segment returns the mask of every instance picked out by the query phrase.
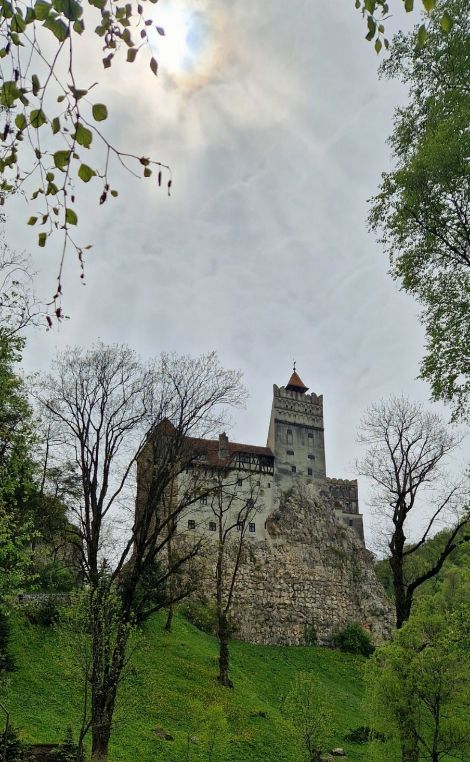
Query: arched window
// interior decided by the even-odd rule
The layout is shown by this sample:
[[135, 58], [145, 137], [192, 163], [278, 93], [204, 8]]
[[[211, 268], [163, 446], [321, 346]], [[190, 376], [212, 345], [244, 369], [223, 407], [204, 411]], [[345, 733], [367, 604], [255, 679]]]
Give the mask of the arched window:
[[292, 444], [293, 442], [293, 436], [292, 431], [291, 429], [287, 429], [287, 444]]

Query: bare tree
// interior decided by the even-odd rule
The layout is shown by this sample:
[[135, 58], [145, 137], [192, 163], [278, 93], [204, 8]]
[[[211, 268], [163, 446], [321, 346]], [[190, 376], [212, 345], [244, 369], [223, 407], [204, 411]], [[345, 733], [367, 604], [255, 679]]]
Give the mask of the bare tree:
[[[443, 468], [447, 458], [460, 444], [462, 438], [449, 428], [437, 414], [426, 411], [421, 405], [402, 397], [393, 397], [369, 407], [362, 421], [359, 434], [359, 442], [368, 447], [366, 455], [358, 465], [359, 472], [371, 480], [373, 489], [373, 504], [381, 515], [389, 520], [389, 526], [385, 526], [394, 591], [397, 628], [401, 627], [409, 618], [414, 594], [419, 587], [438, 573], [449, 555], [460, 544], [470, 539], [462, 534], [469, 521], [467, 500], [468, 493], [462, 482], [451, 484]], [[417, 552], [443, 521], [452, 527], [434, 558], [426, 561], [425, 568], [413, 568], [412, 562]], [[410, 543], [407, 534], [417, 529], [418, 520], [424, 523], [417, 540]]]
[[11, 250], [4, 239], [0, 237], [0, 314], [1, 336], [9, 340], [16, 336], [30, 324], [36, 324], [45, 317], [41, 315], [41, 309], [34, 295], [32, 284], [33, 276], [30, 259], [26, 254], [16, 252]]
[[[91, 349], [70, 348], [58, 356], [52, 373], [42, 378], [33, 394], [62, 427], [67, 443], [63, 456], [76, 462], [81, 477], [82, 497], [76, 516], [83, 540], [82, 554], [88, 593], [92, 650], [90, 682], [90, 723], [92, 735], [92, 758], [94, 762], [106, 761], [118, 686], [125, 663], [130, 627], [138, 614], [156, 610], [161, 604], [152, 605], [157, 591], [196, 552], [192, 548], [171, 567], [165, 566], [166, 546], [171, 536], [170, 528], [187, 505], [197, 499], [195, 492], [174, 493], [171, 486], [195, 456], [188, 444], [188, 437], [207, 435], [219, 427], [226, 406], [240, 404], [244, 397], [239, 372], [221, 369], [215, 352], [196, 359], [167, 355], [145, 366], [128, 347], [98, 344]], [[111, 547], [106, 544], [108, 528], [122, 516], [122, 504], [133, 516]], [[130, 487], [137, 461], [144, 477], [134, 513]], [[103, 613], [118, 593], [118, 611], [113, 608], [112, 628], [108, 628]]]
[[242, 564], [249, 526], [254, 520], [260, 509], [261, 486], [252, 472], [242, 479], [231, 470], [229, 464], [215, 472], [209, 484], [210, 508], [209, 514], [215, 525], [217, 536], [217, 543], [215, 577], [216, 595], [217, 633], [219, 644], [219, 667], [218, 682], [226, 687], [234, 687], [229, 675], [229, 659], [230, 617], [235, 595], [237, 578]]

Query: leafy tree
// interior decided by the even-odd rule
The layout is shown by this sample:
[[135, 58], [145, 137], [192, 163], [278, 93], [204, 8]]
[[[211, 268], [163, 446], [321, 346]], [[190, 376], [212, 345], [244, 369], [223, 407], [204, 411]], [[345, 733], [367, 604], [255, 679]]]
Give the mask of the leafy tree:
[[[373, 505], [386, 521], [384, 536], [389, 554], [388, 561], [392, 575], [397, 628], [401, 627], [409, 618], [416, 590], [426, 582], [436, 576], [451, 553], [470, 538], [465, 534], [469, 519], [468, 508], [468, 490], [458, 483], [450, 486], [443, 469], [447, 457], [459, 444], [460, 438], [446, 426], [438, 415], [425, 411], [422, 406], [406, 399], [390, 397], [390, 399], [371, 406], [363, 417], [358, 440], [369, 449], [358, 467], [360, 473], [371, 480], [373, 491]], [[436, 553], [422, 566], [415, 567], [412, 560], [442, 519], [453, 525], [443, 543], [435, 548]], [[421, 514], [424, 528], [417, 542], [410, 544], [406, 542], [411, 520]]]
[[283, 705], [283, 711], [297, 729], [302, 739], [305, 755], [305, 762], [321, 762], [322, 756], [332, 738], [334, 731], [334, 724], [330, 709], [328, 697], [322, 690], [317, 678], [313, 673], [305, 672], [297, 672]]
[[[373, 709], [374, 723], [391, 740], [386, 744], [377, 744], [378, 759], [388, 760], [399, 759], [403, 762], [417, 762], [421, 760], [436, 762], [449, 757], [466, 758], [470, 750], [470, 724], [468, 709], [470, 699], [469, 654], [462, 646], [462, 636], [468, 632], [468, 603], [462, 611], [459, 605], [451, 614], [435, 597], [421, 602], [404, 627], [396, 633], [392, 643], [377, 649], [368, 669], [368, 702]], [[393, 754], [393, 737], [397, 738], [399, 751]]]
[[[454, 416], [465, 417], [469, 411], [470, 373], [470, 333], [468, 326], [470, 292], [470, 138], [468, 127], [470, 116], [470, 19], [467, 0], [440, 0], [431, 14], [426, 45], [417, 48], [414, 35], [396, 35], [390, 48], [389, 58], [382, 64], [382, 74], [388, 78], [399, 78], [409, 89], [408, 105], [396, 110], [394, 130], [390, 139], [396, 169], [382, 175], [381, 191], [373, 198], [369, 221], [389, 255], [392, 276], [422, 304], [421, 318], [426, 330], [426, 351], [421, 367], [421, 376], [430, 382], [433, 398], [453, 403]], [[453, 24], [447, 35], [441, 35], [440, 18], [444, 12], [453, 18]]]
[[[62, 236], [63, 250], [59, 266], [58, 287], [54, 297], [57, 318], [63, 316], [59, 305], [65, 249], [72, 245], [83, 268], [85, 247], [78, 243], [74, 232], [78, 223], [76, 200], [81, 184], [96, 184], [96, 203], [103, 204], [118, 193], [111, 185], [112, 164], [115, 160], [137, 176], [150, 177], [156, 165], [158, 185], [162, 184], [162, 164], [138, 153], [121, 151], [110, 142], [103, 127], [109, 110], [93, 89], [98, 83], [85, 82], [76, 64], [80, 51], [89, 50], [96, 38], [103, 50], [102, 61], [96, 60], [97, 67], [109, 68], [117, 57], [123, 55], [130, 64], [150, 50], [149, 44], [152, 34], [164, 36], [164, 31], [153, 19], [146, 0], [135, 3], [116, 3], [111, 0], [61, 0], [25, 2], [21, 0], [4, 0], [0, 10], [0, 51], [2, 74], [0, 93], [0, 130], [3, 140], [0, 152], [0, 190], [3, 200], [16, 191], [24, 192], [36, 206], [27, 224], [39, 226], [38, 245], [43, 248], [54, 232]], [[150, 69], [156, 76], [158, 63], [150, 53], [148, 60]], [[166, 182], [170, 191], [171, 177]], [[96, 145], [100, 150], [92, 152]]]

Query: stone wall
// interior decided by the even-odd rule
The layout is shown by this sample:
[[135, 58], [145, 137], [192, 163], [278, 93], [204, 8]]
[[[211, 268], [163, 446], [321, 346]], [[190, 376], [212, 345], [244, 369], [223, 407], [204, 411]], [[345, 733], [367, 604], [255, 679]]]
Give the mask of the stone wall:
[[[327, 489], [309, 486], [286, 495], [279, 508], [268, 517], [266, 524], [268, 540], [246, 542], [243, 562], [238, 575], [233, 611], [233, 621], [236, 637], [253, 643], [288, 645], [301, 645], [306, 643], [306, 632], [313, 627], [321, 644], [328, 644], [335, 629], [356, 621], [370, 631], [373, 641], [378, 642], [389, 637], [393, 628], [393, 610], [375, 573], [372, 554], [366, 550], [354, 531], [346, 526], [335, 516], [334, 503]], [[202, 562], [203, 588], [208, 597], [212, 598], [214, 590], [214, 555], [209, 545]]]

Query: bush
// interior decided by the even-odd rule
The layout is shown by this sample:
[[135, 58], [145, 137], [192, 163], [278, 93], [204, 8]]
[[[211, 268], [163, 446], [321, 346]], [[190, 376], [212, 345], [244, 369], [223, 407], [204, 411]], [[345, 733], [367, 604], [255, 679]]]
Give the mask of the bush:
[[25, 609], [25, 616], [31, 624], [49, 627], [56, 623], [59, 617], [60, 609], [59, 601], [52, 596], [50, 596], [28, 605]]
[[13, 671], [15, 668], [13, 657], [9, 651], [10, 631], [10, 623], [8, 618], [4, 611], [0, 610], [0, 672], [5, 671]]
[[205, 603], [199, 600], [192, 600], [185, 603], [180, 609], [187, 620], [200, 630], [210, 635], [216, 635], [217, 627], [216, 607], [213, 604]]
[[84, 758], [83, 751], [79, 753], [77, 744], [74, 743], [72, 731], [70, 727], [67, 730], [64, 741], [58, 749], [57, 749], [49, 755], [50, 760], [54, 762], [83, 762]]
[[384, 734], [367, 726], [360, 726], [350, 730], [349, 733], [344, 736], [344, 741], [357, 744], [363, 744], [373, 740], [377, 740], [385, 743], [386, 738]]
[[313, 646], [317, 645], [318, 638], [315, 626], [313, 623], [306, 623], [304, 629], [304, 641], [306, 646]]
[[334, 636], [334, 646], [344, 652], [355, 654], [359, 654], [368, 657], [374, 652], [375, 648], [371, 641], [369, 634], [357, 623], [352, 623], [340, 630], [338, 630]]
[[5, 729], [0, 735], [0, 758], [6, 762], [20, 762], [23, 758], [23, 754], [25, 747], [19, 738], [18, 731], [10, 725], [6, 733], [6, 753], [5, 757], [3, 756], [5, 748]]

